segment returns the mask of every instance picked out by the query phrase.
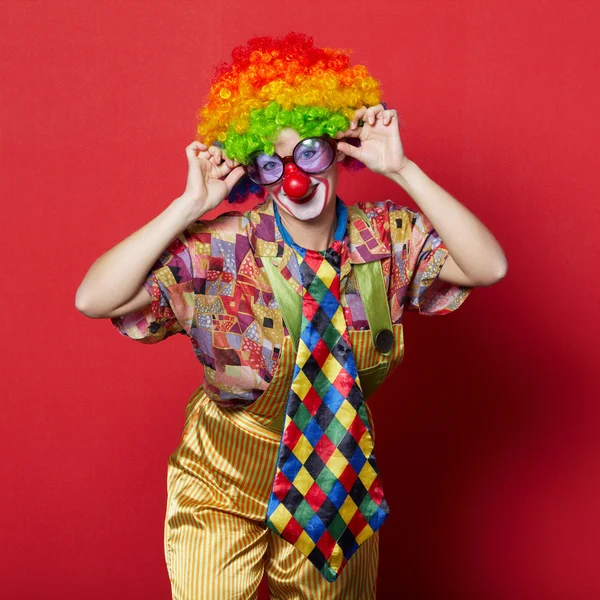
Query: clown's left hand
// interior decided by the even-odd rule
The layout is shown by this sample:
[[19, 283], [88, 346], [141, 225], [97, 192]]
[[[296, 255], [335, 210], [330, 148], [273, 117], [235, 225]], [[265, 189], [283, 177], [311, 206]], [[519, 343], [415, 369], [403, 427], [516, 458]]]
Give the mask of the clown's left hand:
[[[374, 172], [388, 176], [395, 174], [400, 174], [409, 161], [404, 153], [400, 137], [398, 119], [396, 110], [384, 108], [382, 103], [368, 108], [364, 106], [357, 110], [349, 127], [346, 131], [337, 133], [335, 138], [340, 139], [338, 143], [338, 149], [345, 154], [357, 159]], [[349, 137], [361, 139], [361, 146], [357, 147], [341, 140]], [[364, 121], [362, 127], [357, 126], [360, 118]]]

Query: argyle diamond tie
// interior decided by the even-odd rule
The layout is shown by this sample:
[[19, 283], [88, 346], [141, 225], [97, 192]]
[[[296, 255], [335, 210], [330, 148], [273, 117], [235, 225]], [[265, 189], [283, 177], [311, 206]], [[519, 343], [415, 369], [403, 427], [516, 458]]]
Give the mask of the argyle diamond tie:
[[267, 526], [302, 552], [328, 581], [334, 582], [353, 554], [383, 523], [389, 513], [375, 459], [367, 414], [340, 298], [340, 253], [347, 250], [341, 241], [335, 240], [329, 249], [322, 252], [304, 249], [291, 242], [298, 261], [303, 289], [302, 320], [292, 385], [286, 406], [286, 413], [276, 470], [267, 510]]

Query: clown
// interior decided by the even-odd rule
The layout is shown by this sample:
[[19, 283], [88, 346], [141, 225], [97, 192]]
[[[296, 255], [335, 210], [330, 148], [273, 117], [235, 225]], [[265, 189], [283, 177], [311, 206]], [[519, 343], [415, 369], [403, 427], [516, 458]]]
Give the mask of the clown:
[[[231, 191], [229, 202], [242, 201], [251, 191], [261, 196], [267, 190], [288, 216], [289, 222], [314, 220], [320, 217], [324, 221], [331, 220], [337, 182], [337, 168], [328, 169], [335, 162], [342, 162], [351, 169], [360, 167], [356, 157], [376, 171], [385, 174], [386, 165], [370, 164], [378, 159], [377, 153], [384, 143], [394, 162], [386, 167], [398, 171], [406, 161], [402, 153], [399, 136], [377, 125], [389, 125], [393, 120], [397, 130], [397, 111], [385, 111], [379, 102], [381, 94], [379, 82], [369, 75], [364, 65], [350, 65], [350, 52], [341, 50], [314, 48], [311, 38], [291, 33], [283, 39], [255, 38], [233, 52], [234, 62], [218, 69], [207, 103], [199, 112], [201, 122], [198, 128], [200, 143], [192, 144], [191, 149], [205, 151], [218, 166], [227, 155], [226, 168], [244, 163], [246, 175], [255, 185], [244, 182]], [[360, 151], [346, 141], [334, 145], [333, 140], [340, 137], [360, 137], [362, 130], [356, 126], [362, 117], [367, 117], [369, 126], [360, 139], [365, 145]], [[274, 151], [277, 142], [294, 148], [285, 164]], [[234, 169], [229, 183], [235, 182], [242, 173]], [[222, 176], [228, 174], [225, 168], [216, 172]]]
[[[389, 512], [375, 450], [375, 429], [367, 399], [403, 359], [403, 310], [439, 316], [458, 309], [475, 286], [494, 284], [506, 274], [506, 259], [496, 240], [477, 218], [428, 177], [403, 151], [396, 112], [382, 105], [380, 85], [362, 65], [351, 65], [349, 51], [315, 47], [311, 38], [297, 33], [278, 38], [259, 37], [232, 51], [233, 61], [218, 68], [206, 103], [199, 112], [198, 139], [187, 146], [188, 176], [186, 189], [162, 214], [97, 260], [78, 289], [78, 307], [88, 316], [108, 316], [119, 333], [144, 343], [156, 343], [180, 333], [188, 337], [204, 370], [204, 382], [189, 399], [181, 444], [169, 459], [168, 504], [165, 526], [165, 552], [174, 598], [253, 598], [264, 573], [273, 598], [374, 599], [379, 551], [379, 531]], [[398, 183], [428, 215], [387, 200], [346, 206], [336, 193], [340, 169], [352, 170], [364, 166]], [[249, 212], [229, 212], [211, 220], [204, 216], [227, 199], [233, 205], [255, 195], [264, 200]]]

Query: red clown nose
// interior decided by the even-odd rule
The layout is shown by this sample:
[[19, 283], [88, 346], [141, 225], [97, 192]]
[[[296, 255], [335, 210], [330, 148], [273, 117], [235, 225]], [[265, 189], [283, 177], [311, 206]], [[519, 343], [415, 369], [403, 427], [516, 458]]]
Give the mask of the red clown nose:
[[301, 204], [310, 198], [308, 196], [305, 200], [301, 200], [308, 192], [311, 182], [310, 178], [296, 167], [293, 163], [288, 163], [285, 167], [283, 188], [286, 195], [293, 201]]

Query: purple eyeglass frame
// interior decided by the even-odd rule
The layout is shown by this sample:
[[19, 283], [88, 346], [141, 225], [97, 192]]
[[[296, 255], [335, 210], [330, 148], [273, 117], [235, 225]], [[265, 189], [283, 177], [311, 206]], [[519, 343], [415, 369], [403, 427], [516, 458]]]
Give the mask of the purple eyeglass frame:
[[[282, 157], [276, 153], [267, 156], [279, 158], [283, 165], [282, 174], [277, 180], [269, 183], [265, 183], [258, 181], [252, 177], [248, 170], [247, 165], [242, 165], [247, 176], [255, 183], [262, 186], [269, 186], [279, 183], [284, 176], [286, 165], [291, 162], [295, 164], [298, 169], [304, 173], [313, 175], [323, 173], [334, 163], [337, 149], [337, 140], [325, 135], [322, 136], [312, 136], [301, 140], [295, 145], [291, 155]], [[326, 167], [317, 171], [307, 171], [295, 163], [293, 157], [299, 145], [310, 139], [322, 139], [329, 143], [333, 150], [332, 159]], [[265, 154], [261, 152], [254, 152], [250, 158], [250, 162], [257, 156]]]

